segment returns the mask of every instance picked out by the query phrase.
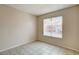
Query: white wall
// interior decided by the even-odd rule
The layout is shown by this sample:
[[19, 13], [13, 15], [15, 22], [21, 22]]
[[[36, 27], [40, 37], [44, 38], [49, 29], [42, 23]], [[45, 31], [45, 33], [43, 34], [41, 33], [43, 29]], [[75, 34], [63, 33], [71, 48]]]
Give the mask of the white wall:
[[0, 5], [0, 51], [3, 50], [16, 46], [26, 43], [36, 40], [36, 17], [27, 13], [25, 13], [21, 11], [15, 9], [4, 5]]

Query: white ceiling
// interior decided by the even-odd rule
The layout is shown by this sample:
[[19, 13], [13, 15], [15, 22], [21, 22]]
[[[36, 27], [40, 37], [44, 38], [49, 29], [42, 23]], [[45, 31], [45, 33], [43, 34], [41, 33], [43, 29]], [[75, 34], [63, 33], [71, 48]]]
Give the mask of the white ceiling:
[[29, 13], [33, 15], [41, 15], [46, 13], [51, 12], [62, 9], [70, 7], [76, 5], [74, 4], [8, 4], [8, 6], [12, 7], [25, 12]]

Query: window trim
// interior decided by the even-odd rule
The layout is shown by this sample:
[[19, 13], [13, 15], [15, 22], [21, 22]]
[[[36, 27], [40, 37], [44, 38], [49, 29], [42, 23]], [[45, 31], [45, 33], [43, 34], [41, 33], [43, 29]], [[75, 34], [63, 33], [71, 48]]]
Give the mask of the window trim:
[[[63, 19], [64, 17], [60, 15], [61, 16], [55, 16], [47, 17], [43, 18], [43, 22], [42, 20], [43, 24], [42, 36], [43, 35], [45, 37], [49, 37], [53, 38], [51, 37], [61, 39], [63, 38]], [[62, 37], [55, 37], [51, 35], [52, 36], [48, 36], [44, 35], [44, 20], [47, 19], [51, 18], [55, 18], [56, 17], [62, 17], [62, 35], [61, 33]]]

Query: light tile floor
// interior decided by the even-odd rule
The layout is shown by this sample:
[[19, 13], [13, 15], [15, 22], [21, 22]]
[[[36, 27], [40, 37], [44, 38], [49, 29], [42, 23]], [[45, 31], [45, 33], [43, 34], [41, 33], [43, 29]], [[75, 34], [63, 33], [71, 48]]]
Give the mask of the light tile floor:
[[45, 43], [41, 42], [36, 41], [38, 42], [29, 43], [31, 44], [26, 44], [22, 46], [11, 49], [7, 51], [1, 52], [0, 51], [0, 55], [74, 55], [79, 54], [79, 53], [73, 51], [67, 50], [66, 49], [55, 46]]

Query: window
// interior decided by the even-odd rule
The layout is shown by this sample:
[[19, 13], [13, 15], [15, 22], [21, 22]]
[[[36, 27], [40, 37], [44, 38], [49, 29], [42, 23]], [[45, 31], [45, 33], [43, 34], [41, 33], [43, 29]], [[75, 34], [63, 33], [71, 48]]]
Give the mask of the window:
[[62, 38], [62, 21], [63, 17], [61, 16], [56, 16], [58, 17], [54, 17], [48, 18], [43, 20], [43, 35], [45, 36], [49, 36], [58, 38]]

